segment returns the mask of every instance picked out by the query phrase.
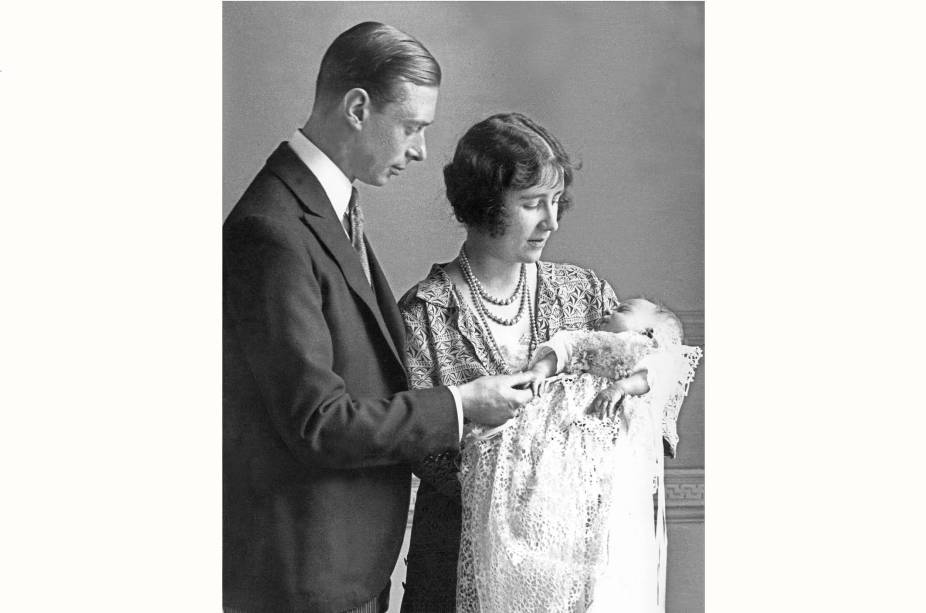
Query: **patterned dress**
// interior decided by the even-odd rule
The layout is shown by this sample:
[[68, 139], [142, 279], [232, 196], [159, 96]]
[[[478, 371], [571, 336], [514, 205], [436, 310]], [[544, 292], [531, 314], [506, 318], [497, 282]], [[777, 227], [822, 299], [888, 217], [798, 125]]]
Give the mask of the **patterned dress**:
[[[477, 316], [455, 290], [452, 282], [441, 266], [435, 264], [426, 278], [404, 295], [399, 304], [406, 326], [406, 360], [412, 389], [444, 385], [461, 385], [482, 376], [515, 372], [502, 356], [494, 355]], [[458, 476], [458, 456], [446, 453], [425, 460], [413, 470], [421, 481], [416, 499], [402, 612], [415, 613], [449, 613], [454, 611], [461, 526], [461, 488]], [[537, 286], [537, 323], [539, 342], [544, 342], [559, 330], [590, 329], [594, 322], [619, 305], [611, 285], [596, 276], [594, 272], [571, 265], [539, 262]]]

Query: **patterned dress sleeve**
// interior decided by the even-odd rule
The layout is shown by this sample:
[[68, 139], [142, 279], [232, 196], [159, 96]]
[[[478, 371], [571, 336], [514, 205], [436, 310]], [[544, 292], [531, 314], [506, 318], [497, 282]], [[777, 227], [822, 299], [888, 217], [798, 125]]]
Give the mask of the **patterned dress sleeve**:
[[[402, 299], [400, 306], [406, 330], [406, 352], [405, 359], [411, 389], [427, 388], [441, 385], [439, 363], [436, 357], [427, 311], [422, 301]], [[461, 489], [458, 477], [458, 462], [459, 452], [451, 450], [440, 454], [429, 456], [412, 466], [413, 473], [423, 481], [427, 482], [444, 495], [459, 498]]]
[[620, 304], [615, 292], [609, 282], [597, 276], [595, 272], [587, 269], [585, 273], [591, 286], [591, 291], [586, 298], [587, 302], [584, 308], [587, 310], [588, 321], [588, 325], [592, 330], [597, 326], [598, 320], [602, 317], [615, 311]]
[[620, 305], [615, 292], [610, 283], [605, 280], [600, 280], [601, 286], [601, 291], [603, 307], [604, 312], [609, 313], [615, 310]]

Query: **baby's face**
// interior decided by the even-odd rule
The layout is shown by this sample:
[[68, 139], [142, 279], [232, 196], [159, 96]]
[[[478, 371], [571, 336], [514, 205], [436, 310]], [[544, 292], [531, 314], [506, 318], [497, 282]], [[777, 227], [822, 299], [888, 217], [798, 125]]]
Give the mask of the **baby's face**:
[[624, 302], [618, 310], [612, 313], [610, 319], [599, 325], [598, 330], [618, 333], [628, 331], [644, 332], [645, 330], [654, 328], [659, 320], [656, 305], [647, 301], [639, 300]]
[[613, 312], [609, 319], [599, 324], [597, 330], [615, 333], [625, 332], [631, 329], [630, 324], [630, 313], [625, 313]]

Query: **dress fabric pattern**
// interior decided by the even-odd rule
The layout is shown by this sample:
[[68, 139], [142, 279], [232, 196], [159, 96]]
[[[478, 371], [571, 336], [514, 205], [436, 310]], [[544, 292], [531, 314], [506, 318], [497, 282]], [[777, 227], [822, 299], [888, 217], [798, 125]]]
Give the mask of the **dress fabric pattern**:
[[[444, 385], [461, 385], [481, 376], [510, 373], [515, 371], [502, 357], [494, 354], [475, 313], [459, 295], [441, 265], [435, 264], [427, 277], [403, 296], [399, 304], [406, 327], [406, 364], [412, 389]], [[428, 458], [414, 467], [414, 473], [421, 479], [416, 500], [402, 611], [434, 613], [455, 611], [457, 569], [462, 523], [458, 454], [446, 453]], [[538, 341], [545, 341], [560, 330], [587, 330], [606, 313], [615, 309], [619, 303], [612, 287], [591, 271], [567, 264], [538, 262], [537, 315]]]

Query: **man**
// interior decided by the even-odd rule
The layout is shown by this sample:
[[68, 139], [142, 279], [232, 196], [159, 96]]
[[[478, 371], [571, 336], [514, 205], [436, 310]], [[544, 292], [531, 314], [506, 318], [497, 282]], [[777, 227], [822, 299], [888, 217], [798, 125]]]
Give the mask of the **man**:
[[223, 599], [226, 611], [271, 612], [384, 611], [388, 605], [389, 578], [402, 544], [410, 493], [410, 462], [459, 446], [463, 418], [490, 426], [503, 423], [532, 396], [530, 390], [514, 389], [529, 382], [527, 375], [483, 378], [463, 386], [409, 391], [403, 363], [404, 328], [392, 293], [369, 243], [363, 238], [353, 181], [379, 186], [426, 156], [424, 131], [434, 118], [441, 71], [436, 61], [418, 41], [388, 25], [363, 22], [336, 38], [322, 60], [312, 112], [305, 126], [277, 148], [226, 220], [224, 227]]

